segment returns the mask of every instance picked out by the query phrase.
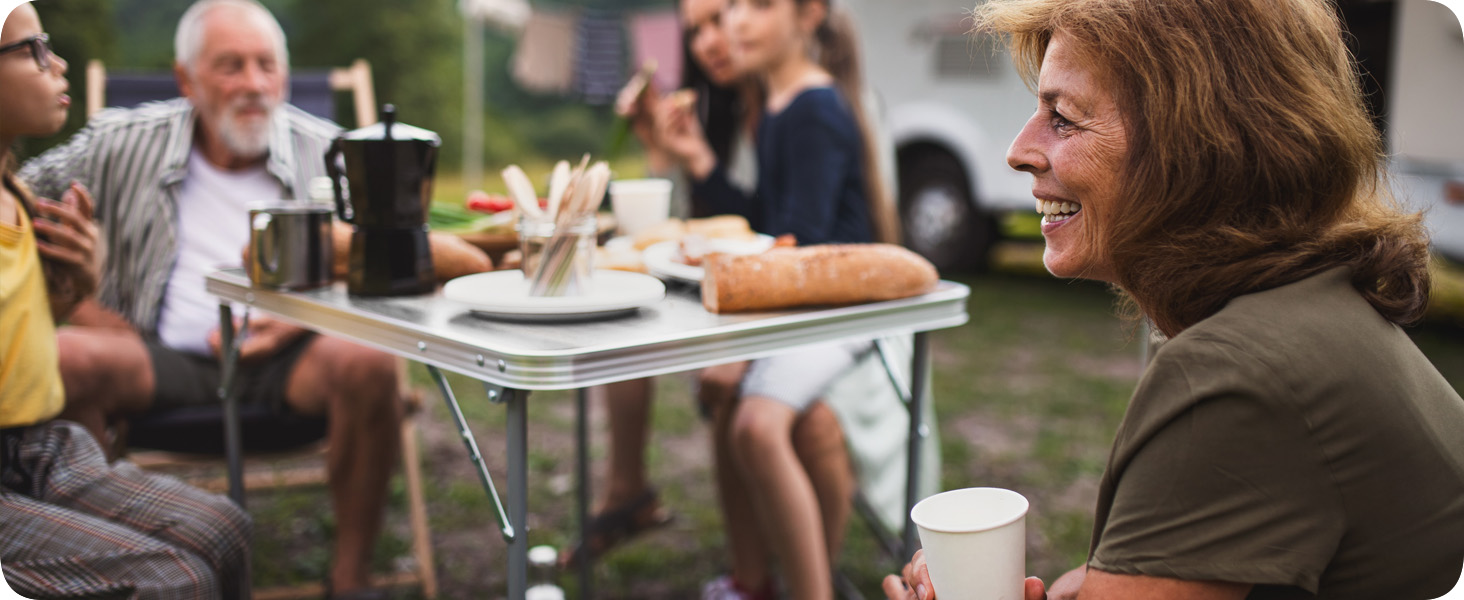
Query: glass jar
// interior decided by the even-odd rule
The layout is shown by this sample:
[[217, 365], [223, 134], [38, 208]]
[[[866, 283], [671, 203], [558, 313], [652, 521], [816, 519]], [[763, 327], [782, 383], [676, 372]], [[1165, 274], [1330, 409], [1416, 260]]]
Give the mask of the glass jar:
[[589, 293], [597, 231], [596, 215], [592, 212], [583, 219], [574, 223], [562, 233], [554, 220], [533, 220], [521, 215], [515, 228], [518, 234], [524, 276], [530, 283], [530, 296], [575, 296]]

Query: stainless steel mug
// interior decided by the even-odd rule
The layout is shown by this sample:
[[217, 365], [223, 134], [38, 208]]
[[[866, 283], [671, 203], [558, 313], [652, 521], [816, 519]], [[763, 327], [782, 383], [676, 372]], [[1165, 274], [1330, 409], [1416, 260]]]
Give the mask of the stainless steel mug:
[[253, 284], [259, 287], [288, 290], [304, 290], [329, 285], [332, 279], [333, 265], [332, 226], [334, 210], [331, 206], [300, 203], [257, 206], [250, 209], [250, 249], [246, 268]]

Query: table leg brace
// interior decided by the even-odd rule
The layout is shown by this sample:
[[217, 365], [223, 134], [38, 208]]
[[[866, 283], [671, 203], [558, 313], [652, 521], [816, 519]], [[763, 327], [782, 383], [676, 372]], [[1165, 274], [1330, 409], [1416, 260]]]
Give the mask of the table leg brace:
[[471, 431], [464, 418], [458, 403], [443, 373], [436, 367], [427, 365], [428, 371], [438, 385], [447, 406], [458, 428], [461, 437], [472, 461], [477, 468], [480, 481], [494, 505], [496, 518], [505, 541], [512, 544], [516, 538], [516, 532], [505, 511], [504, 507]]

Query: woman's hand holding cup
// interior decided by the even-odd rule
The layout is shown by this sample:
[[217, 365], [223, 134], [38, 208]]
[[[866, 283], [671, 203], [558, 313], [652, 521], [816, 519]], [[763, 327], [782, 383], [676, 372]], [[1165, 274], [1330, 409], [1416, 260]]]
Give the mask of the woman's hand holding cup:
[[[924, 558], [923, 550], [919, 550], [904, 568], [901, 575], [888, 575], [883, 582], [883, 590], [889, 600], [935, 600], [936, 596]], [[1047, 600], [1045, 584], [1037, 577], [1028, 577], [1024, 582], [1024, 600]]]
[[925, 561], [923, 550], [917, 550], [911, 560], [902, 570], [901, 575], [888, 575], [883, 582], [883, 589], [889, 600], [932, 600], [935, 596]]
[[903, 580], [892, 577], [886, 579], [884, 587], [890, 598], [928, 600], [935, 597], [937, 592], [948, 597], [966, 599], [1026, 598], [1030, 600], [1042, 600], [1044, 590], [1040, 581], [1025, 577], [1025, 519], [1029, 504], [1025, 497], [1014, 491], [999, 488], [978, 487], [946, 491], [923, 499], [912, 508], [910, 516], [918, 531], [923, 548], [903, 571]]

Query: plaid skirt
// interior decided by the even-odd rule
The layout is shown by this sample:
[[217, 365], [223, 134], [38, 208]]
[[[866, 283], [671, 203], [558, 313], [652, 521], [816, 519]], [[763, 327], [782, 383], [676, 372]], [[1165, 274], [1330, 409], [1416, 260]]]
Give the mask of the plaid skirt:
[[54, 421], [34, 426], [0, 431], [0, 569], [12, 590], [32, 598], [186, 599], [227, 597], [236, 594], [252, 528], [247, 514], [225, 497], [201, 491], [171, 477], [143, 471], [125, 460], [108, 465], [100, 448], [86, 430], [73, 422]]

